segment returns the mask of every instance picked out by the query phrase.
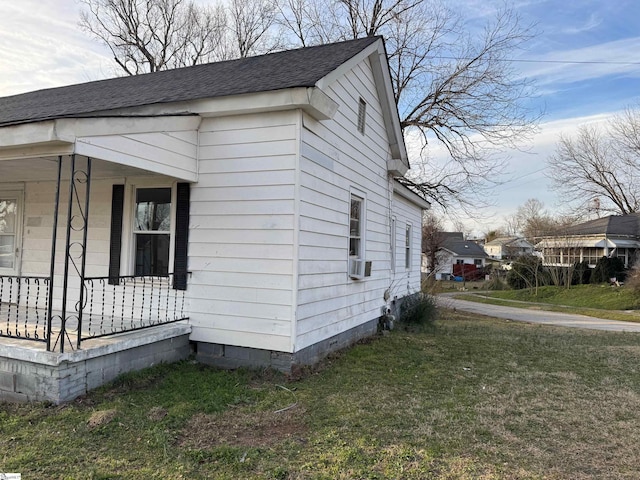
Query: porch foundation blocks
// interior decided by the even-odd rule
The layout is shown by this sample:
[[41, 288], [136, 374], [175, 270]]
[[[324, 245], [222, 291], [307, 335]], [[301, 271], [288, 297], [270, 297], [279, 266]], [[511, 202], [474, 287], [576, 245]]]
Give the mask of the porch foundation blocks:
[[376, 333], [378, 328], [378, 318], [365, 323], [294, 353], [290, 353], [252, 348], [200, 342], [196, 342], [196, 360], [203, 363], [223, 368], [254, 367], [266, 367], [273, 368], [286, 373], [291, 373], [295, 366], [313, 365], [331, 353], [345, 348], [364, 338], [370, 337]]
[[187, 358], [191, 353], [191, 346], [189, 342], [190, 326], [186, 324], [172, 324], [146, 330], [119, 335], [106, 339], [98, 339], [88, 342], [90, 346], [85, 349], [62, 353], [49, 352], [35, 349], [18, 341], [0, 344], [0, 401], [47, 401], [57, 404], [72, 400], [77, 397], [114, 379], [123, 373], [140, 370], [161, 363], [168, 363]]

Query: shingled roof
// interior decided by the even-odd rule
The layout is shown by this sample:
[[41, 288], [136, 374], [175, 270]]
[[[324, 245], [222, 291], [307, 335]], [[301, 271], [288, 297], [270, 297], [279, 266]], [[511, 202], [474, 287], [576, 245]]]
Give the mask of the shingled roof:
[[451, 238], [444, 241], [442, 247], [447, 250], [458, 256], [475, 257], [479, 258], [488, 256], [482, 247], [472, 241], [454, 238]]
[[600, 218], [569, 227], [561, 233], [568, 235], [597, 235], [602, 234], [628, 236], [640, 236], [640, 214], [629, 214], [627, 215], [614, 215]]
[[156, 104], [270, 91], [299, 87], [312, 87], [322, 78], [379, 39], [381, 37], [369, 37], [349, 41], [285, 51], [254, 57], [200, 65], [133, 76], [122, 77], [42, 90], [0, 98], [0, 127], [66, 117], [83, 116], [115, 109]]

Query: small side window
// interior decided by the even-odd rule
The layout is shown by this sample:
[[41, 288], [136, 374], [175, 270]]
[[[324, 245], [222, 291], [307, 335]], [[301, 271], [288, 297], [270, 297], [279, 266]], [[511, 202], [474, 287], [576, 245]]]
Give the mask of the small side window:
[[411, 266], [411, 244], [412, 228], [411, 224], [406, 224], [405, 251], [405, 268], [410, 270]]

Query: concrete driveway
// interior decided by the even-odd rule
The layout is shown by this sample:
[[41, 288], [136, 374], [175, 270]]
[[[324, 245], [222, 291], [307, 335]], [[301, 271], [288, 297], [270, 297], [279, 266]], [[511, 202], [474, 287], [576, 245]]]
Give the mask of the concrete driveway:
[[460, 293], [444, 294], [438, 296], [438, 304], [444, 307], [494, 317], [531, 323], [536, 323], [567, 327], [614, 331], [640, 332], [640, 323], [602, 319], [581, 315], [510, 307], [472, 302], [453, 298], [454, 294], [459, 297]]

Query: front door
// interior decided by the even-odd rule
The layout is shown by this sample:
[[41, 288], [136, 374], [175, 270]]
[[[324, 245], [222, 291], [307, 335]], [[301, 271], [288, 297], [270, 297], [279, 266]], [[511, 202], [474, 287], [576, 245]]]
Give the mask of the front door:
[[0, 275], [19, 275], [20, 265], [21, 243], [20, 233], [21, 233], [20, 225], [22, 196], [22, 192], [15, 191], [13, 192], [6, 191], [0, 193]]

